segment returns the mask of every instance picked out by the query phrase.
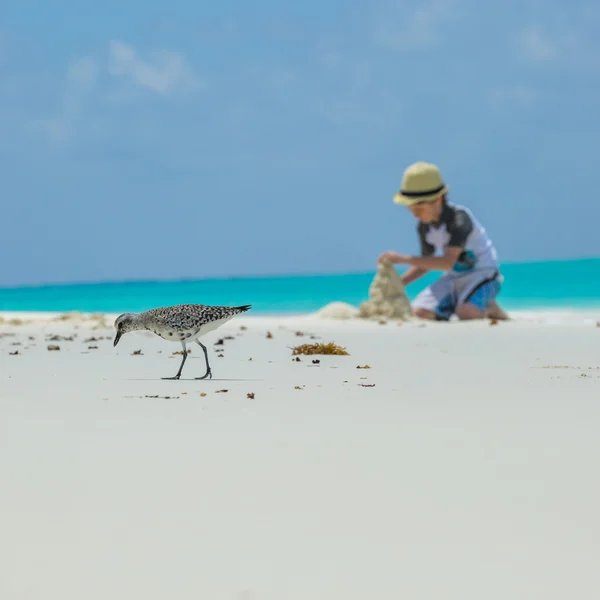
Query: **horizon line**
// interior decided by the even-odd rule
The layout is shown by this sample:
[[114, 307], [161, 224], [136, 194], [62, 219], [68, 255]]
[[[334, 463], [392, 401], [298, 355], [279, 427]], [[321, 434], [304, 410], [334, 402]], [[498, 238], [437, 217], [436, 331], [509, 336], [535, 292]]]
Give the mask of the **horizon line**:
[[[301, 278], [340, 277], [356, 275], [373, 275], [377, 269], [368, 270], [321, 272], [279, 272], [264, 274], [235, 274], [216, 276], [186, 276], [174, 278], [138, 279], [88, 280], [72, 281], [45, 282], [37, 283], [0, 285], [0, 290], [23, 289], [53, 287], [112, 285], [152, 283], [179, 283], [188, 282], [242, 280]], [[532, 259], [517, 261], [502, 261], [499, 266], [562, 263], [600, 260], [600, 256], [585, 256], [583, 257], [558, 259], [556, 258], [543, 260], [539, 259]]]

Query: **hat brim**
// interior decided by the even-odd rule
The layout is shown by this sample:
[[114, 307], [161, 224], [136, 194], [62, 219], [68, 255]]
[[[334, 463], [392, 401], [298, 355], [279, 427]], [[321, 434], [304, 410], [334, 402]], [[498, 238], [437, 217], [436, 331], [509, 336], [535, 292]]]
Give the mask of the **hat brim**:
[[393, 198], [394, 203], [409, 206], [424, 202], [432, 202], [436, 200], [439, 196], [447, 193], [450, 187], [446, 185], [442, 189], [438, 191], [433, 194], [417, 196], [406, 196], [400, 192], [396, 193]]

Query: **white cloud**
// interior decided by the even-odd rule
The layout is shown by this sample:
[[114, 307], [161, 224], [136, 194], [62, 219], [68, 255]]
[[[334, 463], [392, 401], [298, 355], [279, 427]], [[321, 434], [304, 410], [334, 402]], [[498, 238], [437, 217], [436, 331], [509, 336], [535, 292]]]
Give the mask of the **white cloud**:
[[105, 122], [101, 122], [100, 117], [94, 110], [93, 101], [98, 100], [105, 103], [116, 94], [124, 94], [131, 101], [130, 95], [124, 90], [116, 90], [105, 81], [100, 85], [100, 77], [107, 72], [111, 75], [128, 79], [138, 86], [163, 95], [178, 89], [198, 87], [198, 83], [182, 55], [169, 52], [156, 53], [154, 63], [146, 62], [140, 59], [133, 48], [121, 42], [113, 41], [109, 44], [110, 62], [103, 64], [90, 56], [82, 57], [70, 63], [68, 67], [56, 110], [52, 116], [41, 119], [34, 119], [29, 126], [29, 130], [35, 133], [43, 132], [53, 142], [64, 144], [73, 140], [75, 135], [83, 132], [95, 139], [106, 138], [110, 133]]
[[585, 73], [592, 77], [597, 77], [600, 61], [600, 47], [597, 34], [599, 23], [592, 13], [588, 14], [577, 14], [576, 17], [565, 15], [561, 17], [562, 22], [558, 25], [553, 22], [545, 23], [544, 28], [540, 25], [528, 27], [520, 32], [517, 38], [518, 47], [522, 58], [534, 64], [549, 64], [555, 69], [569, 69], [572, 75], [576, 72]]
[[410, 5], [401, 0], [392, 0], [381, 7], [377, 12], [374, 27], [374, 42], [378, 45], [390, 49], [400, 50], [404, 49], [427, 48], [434, 46], [440, 38], [443, 32], [443, 25], [452, 14], [452, 0], [430, 0]]
[[67, 77], [68, 84], [80, 89], [93, 87], [97, 81], [98, 71], [97, 65], [93, 58], [89, 57], [84, 57], [71, 63], [68, 68]]
[[139, 58], [136, 52], [131, 46], [119, 41], [111, 41], [109, 48], [110, 57], [109, 72], [112, 76], [129, 78], [139, 87], [149, 89], [158, 94], [166, 94], [176, 89], [183, 88], [198, 87], [198, 81], [187, 64], [183, 55], [176, 53], [163, 51], [154, 53], [154, 63], [147, 62]]
[[56, 116], [36, 122], [53, 140], [61, 142], [67, 141], [71, 136], [75, 127], [82, 117], [86, 102], [96, 86], [98, 75], [98, 66], [92, 57], [84, 57], [74, 61], [69, 65], [66, 76], [65, 87]]
[[549, 41], [539, 29], [535, 27], [530, 27], [522, 31], [519, 38], [520, 46], [526, 58], [535, 61], [545, 61], [557, 57], [557, 50], [556, 45]]

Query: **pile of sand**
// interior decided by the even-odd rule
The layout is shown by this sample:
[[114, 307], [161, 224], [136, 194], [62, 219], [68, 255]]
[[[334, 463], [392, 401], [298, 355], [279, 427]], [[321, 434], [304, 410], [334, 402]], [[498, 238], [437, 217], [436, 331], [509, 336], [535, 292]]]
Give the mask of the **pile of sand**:
[[332, 302], [318, 311], [316, 315], [322, 318], [333, 319], [352, 319], [356, 318], [373, 319], [410, 320], [412, 316], [410, 301], [406, 293], [405, 288], [400, 276], [393, 265], [388, 263], [378, 264], [377, 272], [369, 288], [369, 299], [361, 304], [359, 308], [343, 302]]
[[389, 263], [379, 263], [377, 272], [369, 288], [369, 300], [361, 304], [358, 313], [359, 318], [381, 318], [407, 320], [412, 317], [411, 305], [400, 276], [393, 265]]
[[328, 304], [316, 312], [316, 316], [326, 319], [330, 319], [347, 320], [355, 318], [358, 316], [358, 309], [350, 304], [342, 302], [333, 302]]

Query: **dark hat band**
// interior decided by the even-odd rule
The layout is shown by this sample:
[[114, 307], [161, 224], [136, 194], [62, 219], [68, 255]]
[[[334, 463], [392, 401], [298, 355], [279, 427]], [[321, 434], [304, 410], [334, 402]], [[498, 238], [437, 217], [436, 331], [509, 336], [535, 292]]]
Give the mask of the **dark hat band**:
[[408, 192], [401, 191], [400, 194], [406, 197], [414, 198], [428, 196], [441, 192], [445, 188], [445, 184], [443, 184], [437, 188], [428, 191]]

